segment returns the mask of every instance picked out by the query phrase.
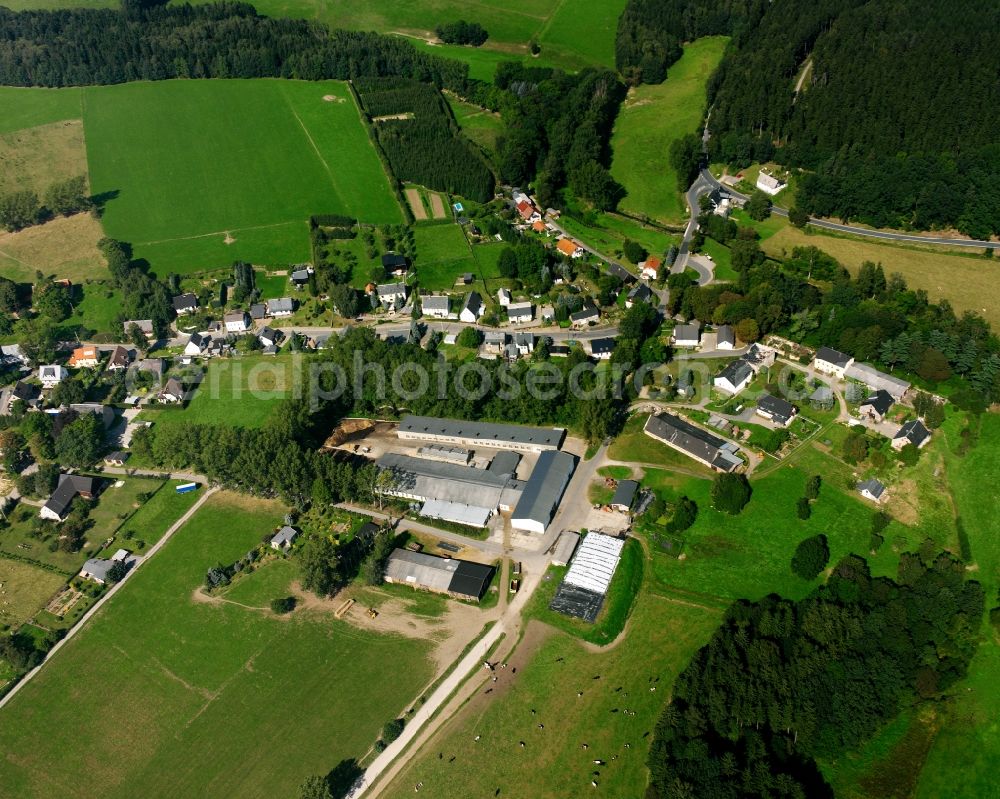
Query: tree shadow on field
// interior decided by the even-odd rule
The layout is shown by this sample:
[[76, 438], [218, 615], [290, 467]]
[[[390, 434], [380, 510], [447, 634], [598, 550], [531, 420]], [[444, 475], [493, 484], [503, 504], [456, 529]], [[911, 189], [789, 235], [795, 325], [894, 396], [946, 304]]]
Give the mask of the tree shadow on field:
[[99, 219], [103, 214], [106, 204], [110, 201], [119, 197], [121, 192], [118, 188], [92, 195], [90, 199], [93, 205], [94, 211]]
[[346, 796], [358, 780], [364, 774], [364, 770], [353, 757], [343, 760], [325, 776], [333, 796], [337, 799], [341, 799]]

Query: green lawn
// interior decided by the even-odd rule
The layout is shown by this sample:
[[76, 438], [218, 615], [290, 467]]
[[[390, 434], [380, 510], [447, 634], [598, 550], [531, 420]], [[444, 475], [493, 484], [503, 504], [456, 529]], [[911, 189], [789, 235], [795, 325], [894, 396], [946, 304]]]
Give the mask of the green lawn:
[[0, 117], [0, 134], [59, 121], [82, 118], [82, 88], [56, 89], [40, 89], [32, 88], [0, 87], [0, 108], [4, 109]]
[[677, 175], [670, 165], [668, 156], [671, 143], [682, 135], [697, 132], [705, 110], [707, 81], [720, 62], [728, 39], [724, 37], [707, 37], [688, 44], [681, 59], [669, 69], [666, 81], [658, 85], [644, 85], [632, 90], [617, 120], [612, 140], [613, 159], [612, 174], [628, 191], [620, 205], [623, 210], [667, 222], [679, 223], [686, 218], [687, 212], [681, 192], [677, 190]]
[[445, 96], [460, 127], [465, 135], [489, 153], [495, 150], [497, 139], [502, 130], [502, 122], [500, 116], [480, 107], [462, 100], [447, 92]]
[[264, 425], [284, 398], [289, 397], [295, 374], [295, 362], [291, 353], [284, 352], [276, 356], [250, 355], [236, 359], [210, 360], [205, 369], [205, 378], [186, 407], [172, 406], [149, 407], [143, 411], [142, 418], [160, 424], [224, 424], [247, 427], [259, 427]]
[[84, 117], [91, 182], [94, 191], [116, 193], [107, 204], [103, 222], [108, 235], [134, 243], [137, 256], [147, 258], [157, 271], [184, 273], [226, 265], [239, 258], [262, 264], [280, 264], [309, 259], [307, 217], [315, 213], [346, 213], [373, 222], [399, 222], [402, 215], [346, 86], [339, 81], [309, 82], [270, 80], [203, 80], [138, 83], [86, 88]]
[[[172, 524], [178, 519], [196, 502], [200, 495], [200, 491], [178, 494], [175, 489], [181, 481], [167, 481], [150, 499], [142, 504], [129, 519], [122, 524], [116, 544], [133, 550], [137, 550], [136, 541], [143, 541], [147, 548], [155, 544]], [[130, 540], [125, 537], [130, 530], [133, 535]]]
[[[996, 679], [1000, 669], [1000, 643], [995, 632], [985, 623], [983, 640], [970, 668], [969, 677], [957, 685], [941, 719], [942, 725], [922, 769], [916, 795], [921, 799], [949, 799], [970, 796], [986, 796], [996, 792], [996, 765], [1000, 760], [1000, 688]], [[1000, 524], [992, 497], [987, 498], [988, 487], [1000, 472], [1000, 417], [994, 414], [983, 414], [978, 446], [961, 458], [955, 453], [962, 424], [961, 416], [952, 416], [943, 430], [949, 446], [946, 456], [947, 472], [957, 511], [969, 536], [973, 558], [979, 571], [973, 576], [984, 584], [987, 608], [995, 606], [1000, 578]]]
[[83, 287], [83, 299], [73, 309], [73, 314], [63, 325], [78, 325], [84, 329], [80, 336], [86, 341], [90, 330], [100, 333], [119, 333], [120, 327], [115, 325], [116, 318], [120, 310], [121, 297], [119, 292], [112, 288], [110, 283], [102, 282], [87, 283]]
[[446, 290], [453, 289], [457, 278], [465, 272], [471, 272], [480, 277], [478, 268], [462, 229], [457, 224], [446, 224], [419, 225], [414, 228], [416, 247], [416, 258], [414, 262], [419, 283], [422, 288], [436, 290]]
[[10, 796], [136, 797], [223, 796], [269, 799], [294, 795], [305, 776], [325, 773], [343, 761], [364, 755], [384, 722], [400, 714], [432, 676], [428, 643], [355, 629], [324, 614], [300, 611], [282, 619], [231, 604], [208, 604], [192, 599], [209, 565], [233, 561], [283, 518], [284, 509], [277, 504], [233, 495], [216, 496], [108, 604], [0, 714], [0, 783]]
[[[674, 603], [644, 590], [636, 603], [625, 636], [615, 647], [600, 652], [584, 648], [576, 638], [559, 631], [520, 654], [517, 649], [508, 660], [518, 673], [501, 669], [495, 694], [477, 696], [420, 751], [382, 795], [390, 799], [412, 796], [415, 783], [424, 782], [423, 790], [441, 799], [500, 796], [529, 796], [533, 799], [549, 799], [596, 794], [617, 797], [639, 797], [644, 794], [648, 775], [646, 760], [655, 724], [669, 695], [672, 682], [694, 652], [705, 643], [719, 620], [718, 612]], [[599, 792], [590, 787], [593, 770], [599, 770]], [[539, 629], [529, 626], [527, 636], [533, 639]], [[597, 767], [592, 760], [603, 759], [605, 764]]]
[[296, 563], [288, 558], [277, 558], [268, 562], [251, 573], [237, 577], [230, 586], [219, 594], [226, 600], [266, 610], [273, 599], [289, 596], [290, 583], [299, 578], [299, 569]]

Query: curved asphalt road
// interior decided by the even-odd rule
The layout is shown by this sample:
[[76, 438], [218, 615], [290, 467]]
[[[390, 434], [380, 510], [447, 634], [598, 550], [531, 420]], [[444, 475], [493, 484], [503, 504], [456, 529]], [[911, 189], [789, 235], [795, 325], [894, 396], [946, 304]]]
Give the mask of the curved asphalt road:
[[[878, 239], [911, 243], [982, 248], [987, 249], [1000, 249], [1000, 242], [927, 236], [891, 232], [871, 229], [833, 222], [826, 220], [810, 217], [809, 224], [827, 230]], [[697, 206], [698, 196], [718, 187], [723, 189], [737, 198], [748, 199], [748, 197], [721, 183], [712, 176], [708, 169], [703, 169], [688, 193], [688, 203], [694, 213]], [[789, 211], [778, 206], [773, 206], [772, 211], [776, 216], [787, 217]], [[691, 195], [698, 188], [699, 194]]]

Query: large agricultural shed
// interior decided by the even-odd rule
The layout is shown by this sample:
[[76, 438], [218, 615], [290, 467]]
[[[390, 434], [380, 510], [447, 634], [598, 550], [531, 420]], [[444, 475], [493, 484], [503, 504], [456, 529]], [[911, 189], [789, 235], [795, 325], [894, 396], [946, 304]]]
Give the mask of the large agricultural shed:
[[387, 452], [375, 462], [381, 470], [391, 470], [393, 483], [380, 488], [385, 494], [424, 503], [423, 514], [433, 517], [475, 526], [484, 526], [495, 510], [509, 508], [519, 494], [516, 488], [512, 492], [511, 475], [465, 465]]
[[535, 451], [558, 450], [562, 443], [566, 432], [564, 428], [539, 428], [519, 425], [488, 423], [409, 415], [401, 419], [397, 433], [399, 438], [405, 440], [422, 440], [466, 446], [482, 446], [491, 448]]
[[488, 587], [493, 574], [493, 566], [458, 559], [445, 558], [396, 548], [390, 557], [386, 567], [384, 578], [387, 583], [407, 585], [417, 588], [447, 594], [458, 598], [480, 600]]
[[511, 526], [517, 529], [543, 534], [552, 518], [575, 468], [575, 458], [568, 453], [555, 451], [545, 451], [539, 456], [531, 475], [527, 481], [511, 517]]
[[603, 534], [591, 532], [584, 539], [573, 558], [571, 565], [550, 604], [550, 609], [591, 622], [596, 620], [619, 562], [624, 545], [624, 540]]

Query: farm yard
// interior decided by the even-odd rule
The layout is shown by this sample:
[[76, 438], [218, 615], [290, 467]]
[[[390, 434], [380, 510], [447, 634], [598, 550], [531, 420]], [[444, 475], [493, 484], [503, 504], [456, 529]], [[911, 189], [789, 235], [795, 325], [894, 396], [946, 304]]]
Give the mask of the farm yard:
[[[109, 603], [101, 612], [3, 711], [0, 744], [6, 756], [0, 764], [0, 781], [13, 796], [42, 797], [60, 791], [82, 797], [211, 795], [265, 798], [291, 795], [307, 774], [323, 773], [368, 751], [383, 723], [403, 713], [432, 676], [431, 645], [419, 640], [376, 634], [336, 621], [324, 611], [299, 610], [287, 618], [225, 602], [196, 601], [195, 593], [211, 565], [235, 560], [279, 524], [285, 510], [277, 503], [221, 493], [211, 500]], [[98, 780], [79, 781], [80, 772], [94, 769], [102, 775]]]
[[613, 176], [625, 187], [627, 194], [620, 204], [622, 211], [671, 223], [680, 223], [686, 218], [687, 210], [677, 183], [676, 171], [670, 165], [668, 156], [671, 143], [683, 135], [697, 132], [704, 110], [708, 79], [720, 61], [728, 39], [724, 37], [705, 37], [685, 46], [682, 58], [669, 69], [667, 80], [658, 85], [645, 85], [631, 89], [617, 120], [611, 145], [614, 156], [611, 169]]

